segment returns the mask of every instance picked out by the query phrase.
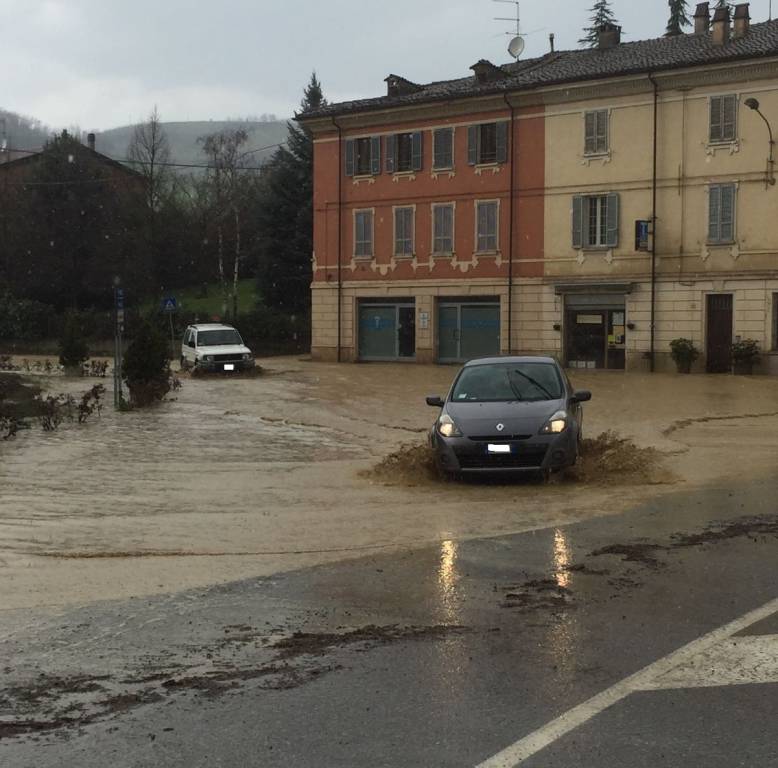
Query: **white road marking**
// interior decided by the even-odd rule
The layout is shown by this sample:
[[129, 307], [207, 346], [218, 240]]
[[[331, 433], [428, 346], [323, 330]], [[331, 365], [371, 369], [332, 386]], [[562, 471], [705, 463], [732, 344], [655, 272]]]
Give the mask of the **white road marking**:
[[655, 681], [678, 667], [686, 665], [711, 648], [729, 640], [732, 636], [778, 612], [778, 598], [695, 640], [619, 682], [572, 709], [478, 765], [477, 768], [515, 768], [535, 754], [637, 690], [657, 689]]

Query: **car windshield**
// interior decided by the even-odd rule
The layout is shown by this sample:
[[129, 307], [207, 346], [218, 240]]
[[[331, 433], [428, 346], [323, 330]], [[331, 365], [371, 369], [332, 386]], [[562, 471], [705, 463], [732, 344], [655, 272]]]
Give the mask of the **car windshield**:
[[197, 336], [197, 345], [203, 347], [229, 345], [242, 345], [242, 340], [238, 332], [233, 329], [221, 329], [215, 330], [200, 331]]
[[452, 397], [453, 402], [549, 401], [561, 399], [563, 395], [563, 384], [559, 373], [554, 363], [526, 362], [515, 362], [472, 366], [464, 369], [456, 382]]

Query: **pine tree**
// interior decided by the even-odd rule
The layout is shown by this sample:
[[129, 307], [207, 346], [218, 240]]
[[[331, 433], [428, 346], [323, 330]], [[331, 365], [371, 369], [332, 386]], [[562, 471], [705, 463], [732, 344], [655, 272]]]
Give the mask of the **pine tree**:
[[[266, 305], [287, 314], [308, 314], [310, 306], [311, 258], [313, 247], [313, 140], [307, 129], [289, 123], [287, 146], [279, 148], [273, 157], [264, 176], [263, 204], [261, 209], [262, 239], [258, 268], [258, 290]], [[300, 107], [301, 114], [326, 104], [318, 78], [314, 72], [304, 92]]]
[[670, 16], [666, 32], [668, 36], [683, 34], [683, 27], [689, 25], [691, 21], [688, 15], [688, 0], [669, 0]]
[[606, 24], [610, 24], [617, 25], [618, 23], [610, 6], [609, 0], [596, 0], [595, 5], [589, 10], [592, 14], [590, 21], [590, 26], [584, 28], [584, 37], [579, 40], [579, 44], [584, 47], [595, 48], [598, 44], [598, 34], [601, 27]]

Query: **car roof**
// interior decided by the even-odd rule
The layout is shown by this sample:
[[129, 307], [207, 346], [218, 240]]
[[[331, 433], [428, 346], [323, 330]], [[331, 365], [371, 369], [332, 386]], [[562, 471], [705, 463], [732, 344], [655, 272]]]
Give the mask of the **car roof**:
[[203, 330], [236, 330], [233, 326], [217, 323], [208, 323], [204, 324], [195, 324], [188, 327], [198, 331]]
[[496, 357], [491, 357], [479, 358], [468, 361], [464, 366], [465, 368], [483, 365], [498, 364], [504, 364], [537, 363], [558, 365], [558, 361], [554, 358], [549, 356], [500, 356]]

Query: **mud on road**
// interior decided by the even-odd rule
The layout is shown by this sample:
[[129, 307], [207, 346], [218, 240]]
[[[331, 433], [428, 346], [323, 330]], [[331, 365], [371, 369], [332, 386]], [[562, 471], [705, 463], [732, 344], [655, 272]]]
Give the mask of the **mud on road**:
[[[575, 372], [575, 385], [593, 390], [594, 399], [586, 408], [587, 449], [577, 470], [547, 486], [532, 481], [440, 483], [431, 473], [423, 438], [436, 413], [423, 402], [427, 394], [444, 394], [457, 370], [449, 367], [386, 365], [327, 365], [286, 358], [261, 361], [262, 377], [187, 379], [175, 399], [150, 412], [118, 413], [105, 409], [99, 419], [52, 433], [26, 432], [0, 446], [0, 607], [9, 626], [25, 617], [19, 609], [86, 604], [96, 600], [166, 593], [384, 552], [401, 551], [441, 542], [532, 530], [617, 513], [643, 500], [675, 490], [756, 477], [771, 471], [778, 440], [778, 413], [778, 383], [772, 379]], [[89, 382], [38, 375], [32, 380], [45, 390], [81, 392]], [[747, 462], [733, 463], [732, 455], [748, 456]]]

